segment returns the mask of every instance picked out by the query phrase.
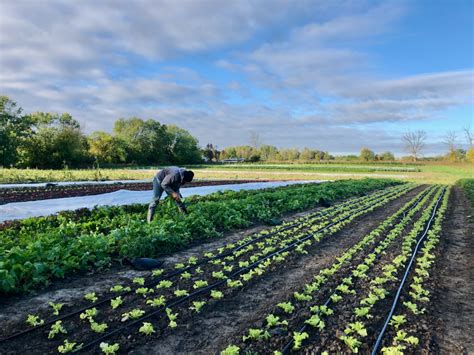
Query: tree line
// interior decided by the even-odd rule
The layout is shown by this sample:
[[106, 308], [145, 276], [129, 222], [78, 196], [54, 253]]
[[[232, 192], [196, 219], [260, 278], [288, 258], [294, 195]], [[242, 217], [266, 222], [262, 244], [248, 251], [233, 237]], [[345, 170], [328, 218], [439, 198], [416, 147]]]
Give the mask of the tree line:
[[22, 108], [6, 96], [0, 96], [0, 166], [7, 167], [55, 168], [74, 167], [84, 167], [96, 164], [131, 164], [144, 165], [187, 164], [200, 163], [202, 159], [202, 153], [198, 145], [198, 140], [187, 131], [174, 125], [165, 125], [151, 119], [145, 120], [140, 118], [118, 119], [115, 123], [112, 134], [101, 131], [96, 131], [89, 135], [84, 134], [78, 121], [68, 113], [58, 114], [39, 112], [24, 115]]

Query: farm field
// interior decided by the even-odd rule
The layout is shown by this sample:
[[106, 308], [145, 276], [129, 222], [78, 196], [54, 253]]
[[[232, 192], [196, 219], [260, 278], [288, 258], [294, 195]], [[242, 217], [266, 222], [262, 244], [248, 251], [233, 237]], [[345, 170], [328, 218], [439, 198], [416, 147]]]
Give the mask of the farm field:
[[[331, 162], [333, 163], [287, 164], [264, 164], [208, 165], [193, 165], [187, 166], [196, 173], [196, 178], [201, 179], [236, 180], [336, 180], [345, 178], [358, 179], [367, 177], [382, 178], [392, 178], [421, 183], [433, 183], [454, 184], [457, 180], [465, 178], [474, 178], [474, 168], [472, 164], [466, 163], [442, 163], [438, 162], [428, 163], [362, 163], [358, 164]], [[91, 169], [85, 170], [48, 170], [26, 169], [0, 169], [0, 183], [4, 184], [36, 182], [80, 181], [119, 180], [133, 180], [152, 179], [158, 167], [144, 167], [133, 169], [100, 169], [99, 171]]]
[[[474, 351], [472, 335], [467, 331], [473, 327], [473, 266], [470, 257], [474, 251], [471, 201], [472, 183], [466, 180], [459, 185], [403, 183], [394, 180], [364, 179], [300, 185], [249, 192], [227, 192], [189, 199], [190, 216], [183, 218], [170, 203], [161, 204], [158, 213], [162, 217], [149, 225], [144, 223], [146, 207], [142, 205], [100, 208], [62, 213], [56, 216], [28, 219], [4, 225], [0, 231], [0, 267], [2, 300], [0, 304], [0, 353], [152, 353], [162, 354], [179, 353], [267, 354], [275, 353], [410, 353], [422, 351], [456, 353]], [[162, 268], [151, 271], [137, 271], [119, 261], [125, 258], [161, 255], [165, 263]]]

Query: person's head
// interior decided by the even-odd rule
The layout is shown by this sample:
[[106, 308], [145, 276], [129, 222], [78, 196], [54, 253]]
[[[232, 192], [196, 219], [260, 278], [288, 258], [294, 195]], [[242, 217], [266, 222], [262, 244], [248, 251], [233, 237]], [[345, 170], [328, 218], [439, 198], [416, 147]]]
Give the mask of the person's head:
[[194, 176], [194, 172], [190, 170], [185, 170], [183, 174], [183, 183], [190, 182], [192, 181]]

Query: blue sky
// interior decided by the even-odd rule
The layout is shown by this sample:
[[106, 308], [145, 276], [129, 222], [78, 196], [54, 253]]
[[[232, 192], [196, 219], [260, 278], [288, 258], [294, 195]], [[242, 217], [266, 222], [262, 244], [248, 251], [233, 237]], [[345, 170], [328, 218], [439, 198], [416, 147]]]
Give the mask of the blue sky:
[[345, 1], [277, 0], [237, 1], [199, 0], [157, 1], [21, 1], [5, 0], [0, 3], [0, 94], [9, 96], [27, 111], [69, 112], [78, 119], [87, 133], [97, 130], [111, 131], [116, 118], [135, 116], [154, 119], [167, 124], [176, 124], [189, 130], [202, 144], [213, 143], [222, 148], [229, 145], [248, 144], [251, 132], [259, 132], [262, 143], [285, 147], [308, 147], [326, 150], [336, 154], [358, 152], [363, 145], [379, 152], [390, 150], [399, 155], [405, 155], [400, 137], [406, 130], [425, 130], [429, 135], [425, 155], [444, 153], [446, 149], [443, 139], [447, 131], [456, 131], [459, 148], [467, 146], [461, 129], [470, 125], [473, 130], [474, 76], [473, 71], [474, 1]]

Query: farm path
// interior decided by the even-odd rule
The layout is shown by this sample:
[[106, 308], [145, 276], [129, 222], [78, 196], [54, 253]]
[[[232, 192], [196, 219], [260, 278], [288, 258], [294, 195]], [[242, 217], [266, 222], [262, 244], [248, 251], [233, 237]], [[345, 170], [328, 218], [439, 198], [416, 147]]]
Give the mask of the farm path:
[[134, 344], [134, 348], [128, 353], [139, 354], [207, 354], [216, 353], [227, 346], [230, 338], [243, 333], [249, 326], [267, 315], [270, 307], [279, 302], [286, 301], [289, 295], [298, 290], [307, 282], [321, 269], [331, 264], [337, 255], [356, 243], [366, 234], [373, 229], [386, 218], [398, 210], [411, 198], [421, 191], [422, 187], [418, 187], [396, 200], [368, 215], [356, 219], [343, 229], [309, 250], [309, 254], [287, 263], [276, 272], [270, 273], [254, 283], [244, 287], [232, 297], [222, 300], [211, 309], [207, 309], [203, 316], [197, 316], [176, 329], [170, 334], [154, 339], [150, 339], [142, 345]]
[[438, 276], [435, 286], [437, 290], [434, 295], [433, 314], [435, 319], [436, 331], [434, 338], [434, 342], [440, 353], [474, 354], [474, 222], [474, 216], [468, 200], [462, 189], [453, 187], [450, 205], [446, 217], [442, 240], [440, 245], [442, 252], [440, 261], [435, 272]]

